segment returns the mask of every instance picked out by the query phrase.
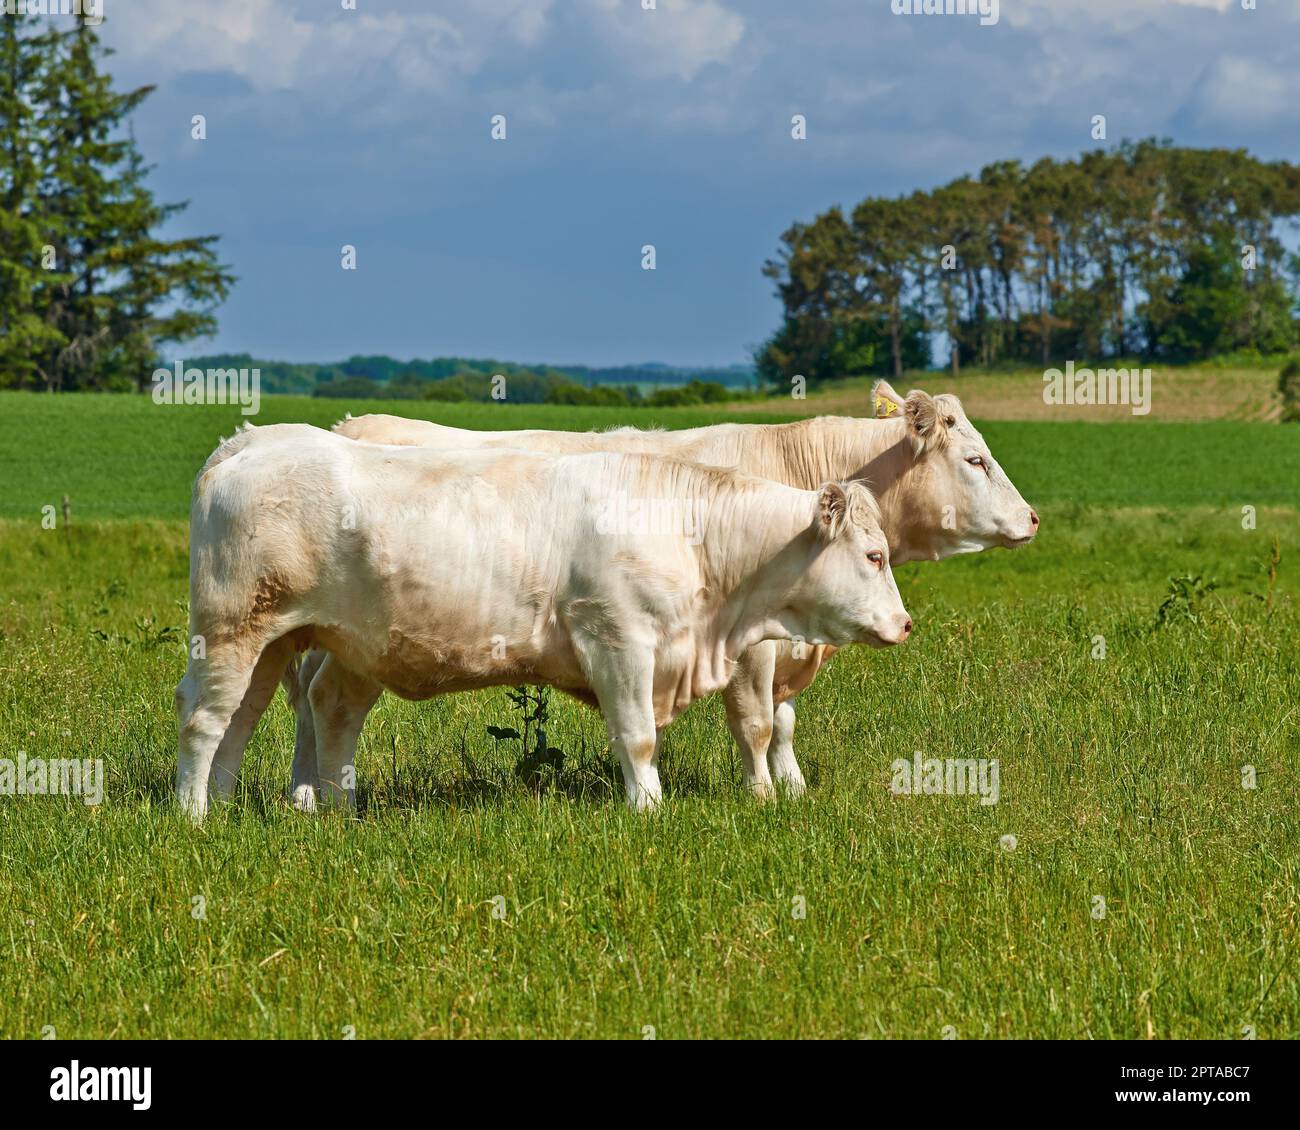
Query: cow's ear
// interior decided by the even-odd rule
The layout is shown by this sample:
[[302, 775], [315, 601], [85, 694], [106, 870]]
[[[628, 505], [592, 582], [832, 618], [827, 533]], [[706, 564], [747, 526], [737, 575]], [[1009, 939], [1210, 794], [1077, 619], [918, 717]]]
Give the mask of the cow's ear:
[[837, 536], [842, 527], [848, 511], [848, 502], [847, 495], [842, 485], [836, 482], [829, 482], [820, 487], [818, 513], [818, 532], [825, 540], [830, 540]]
[[873, 385], [872, 392], [873, 413], [876, 418], [889, 418], [904, 410], [904, 401], [892, 387], [885, 380], [879, 380]]
[[930, 395], [920, 390], [912, 390], [907, 396], [904, 402], [904, 411], [912, 433], [917, 443], [918, 451], [935, 436], [939, 425], [939, 417], [936, 403]]

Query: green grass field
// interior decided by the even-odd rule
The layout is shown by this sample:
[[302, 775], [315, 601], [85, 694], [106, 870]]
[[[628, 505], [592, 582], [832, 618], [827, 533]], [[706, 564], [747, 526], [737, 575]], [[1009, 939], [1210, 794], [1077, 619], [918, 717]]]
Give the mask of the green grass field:
[[[598, 714], [554, 696], [549, 738], [569, 756], [539, 795], [512, 772], [516, 755], [484, 731], [514, 721], [504, 690], [411, 704], [386, 696], [369, 719], [359, 755], [361, 820], [302, 816], [286, 806], [292, 719], [281, 697], [252, 739], [239, 799], [195, 830], [170, 805], [176, 743], [170, 695], [183, 670], [188, 490], [199, 463], [239, 418], [231, 409], [157, 408], [141, 398], [0, 396], [0, 757], [102, 757], [108, 781], [104, 805], [90, 809], [75, 798], [0, 797], [0, 1036], [94, 1037], [593, 1036], [910, 1037], [1119, 1038], [1300, 1037], [1296, 950], [1300, 928], [1300, 603], [1300, 429], [1246, 422], [1105, 424], [1001, 421], [982, 430], [1045, 525], [1031, 548], [899, 568], [899, 583], [918, 630], [910, 644], [888, 652], [844, 651], [799, 702], [797, 748], [811, 787], [804, 799], [757, 805], [745, 792], [718, 700], [698, 704], [668, 733], [663, 770], [668, 803], [650, 818], [627, 813]], [[919, 750], [927, 757], [998, 757], [1002, 800], [890, 794], [890, 762]], [[643, 412], [431, 405], [426, 414], [469, 427], [588, 427], [651, 420]], [[295, 418], [328, 425], [348, 405], [268, 399], [258, 422]], [[43, 530], [40, 509], [70, 495], [72, 530]], [[717, 420], [716, 411], [664, 410], [654, 421], [670, 428]]]

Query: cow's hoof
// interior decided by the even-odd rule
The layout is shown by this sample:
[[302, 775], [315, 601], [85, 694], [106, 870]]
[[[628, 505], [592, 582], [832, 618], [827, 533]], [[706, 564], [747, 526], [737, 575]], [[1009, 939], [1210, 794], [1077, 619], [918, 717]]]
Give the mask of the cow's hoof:
[[199, 825], [203, 822], [207, 811], [208, 804], [206, 795], [189, 795], [183, 794], [178, 794], [177, 799], [180, 810], [193, 825]]
[[628, 806], [632, 811], [642, 813], [652, 813], [662, 806], [662, 794], [650, 794], [644, 790], [638, 790], [636, 797], [628, 799]]
[[804, 795], [806, 791], [806, 783], [802, 777], [778, 780], [777, 785], [780, 790], [787, 799], [796, 799]]

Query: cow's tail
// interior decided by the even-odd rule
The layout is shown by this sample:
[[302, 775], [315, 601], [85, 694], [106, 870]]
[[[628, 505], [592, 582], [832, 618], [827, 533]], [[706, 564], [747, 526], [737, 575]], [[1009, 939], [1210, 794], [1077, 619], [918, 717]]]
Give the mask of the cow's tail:
[[298, 714], [302, 693], [300, 682], [300, 676], [302, 664], [302, 653], [295, 651], [281, 676], [281, 683], [285, 690], [289, 703], [295, 714]]
[[308, 691], [313, 680], [323, 663], [326, 655], [324, 651], [312, 647], [305, 651], [296, 651], [284, 671], [281, 680], [291, 707], [299, 718], [310, 717], [310, 707]]

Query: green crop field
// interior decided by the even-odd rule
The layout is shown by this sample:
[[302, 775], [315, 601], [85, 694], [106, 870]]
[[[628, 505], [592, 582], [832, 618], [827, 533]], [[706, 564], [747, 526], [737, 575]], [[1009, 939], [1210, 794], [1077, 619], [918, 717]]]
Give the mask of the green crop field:
[[[1300, 1037], [1300, 789], [1300, 429], [1261, 422], [1104, 423], [1002, 420], [982, 426], [990, 446], [1044, 521], [1034, 545], [896, 570], [917, 634], [901, 649], [844, 651], [800, 699], [796, 746], [811, 787], [804, 798], [759, 804], [745, 792], [719, 700], [698, 704], [669, 731], [664, 756], [665, 807], [648, 817], [627, 812], [598, 714], [552, 695], [549, 738], [567, 757], [537, 783], [515, 774], [518, 751], [485, 731], [515, 721], [504, 689], [412, 705], [387, 695], [369, 718], [358, 757], [360, 819], [297, 814], [286, 803], [293, 722], [281, 695], [252, 739], [238, 798], [195, 829], [171, 805], [176, 738], [171, 695], [184, 667], [189, 484], [217, 438], [239, 422], [236, 409], [159, 407], [142, 398], [0, 394], [0, 756], [102, 758], [107, 789], [97, 808], [70, 797], [0, 797], [0, 1036], [89, 1037], [727, 1036], [1181, 1038]], [[688, 426], [722, 419], [719, 409], [616, 410], [443, 405], [362, 405], [268, 398], [257, 421], [332, 422], [345, 408], [411, 411], [467, 427]], [[922, 756], [998, 758], [1002, 799], [892, 795], [890, 763]], [[44, 529], [42, 517], [70, 497], [71, 529]]]

